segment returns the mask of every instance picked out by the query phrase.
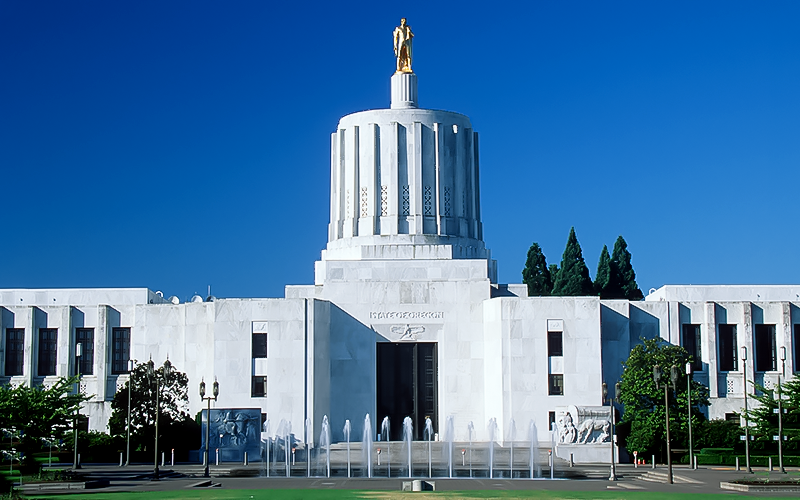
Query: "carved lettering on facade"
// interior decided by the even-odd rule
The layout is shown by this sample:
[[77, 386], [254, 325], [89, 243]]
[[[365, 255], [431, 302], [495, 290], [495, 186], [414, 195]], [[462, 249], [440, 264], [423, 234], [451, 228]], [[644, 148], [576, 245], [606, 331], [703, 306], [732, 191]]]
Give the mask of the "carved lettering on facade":
[[444, 312], [438, 311], [426, 311], [428, 312], [408, 311], [403, 312], [395, 311], [372, 311], [368, 314], [370, 319], [444, 319]]

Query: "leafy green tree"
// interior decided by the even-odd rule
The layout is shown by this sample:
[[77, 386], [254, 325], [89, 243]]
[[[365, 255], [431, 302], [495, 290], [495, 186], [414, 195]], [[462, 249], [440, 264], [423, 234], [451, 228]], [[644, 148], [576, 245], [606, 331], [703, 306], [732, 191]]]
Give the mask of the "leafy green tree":
[[169, 378], [165, 378], [165, 366], [170, 363], [168, 359], [163, 365], [154, 370], [154, 378], [148, 377], [147, 363], [136, 363], [130, 375], [130, 382], [115, 394], [112, 404], [112, 414], [109, 420], [110, 435], [127, 439], [128, 385], [132, 381], [131, 402], [131, 451], [149, 450], [154, 445], [156, 405], [156, 386], [155, 379], [159, 379], [159, 449], [166, 450], [173, 448], [183, 450], [200, 448], [200, 429], [188, 415], [188, 378], [185, 373], [172, 368]]
[[546, 261], [546, 259], [538, 243], [533, 243], [528, 252], [525, 267], [522, 271], [523, 283], [528, 286], [528, 296], [550, 296], [553, 286], [552, 279]]
[[[630, 430], [624, 445], [631, 453], [635, 450], [644, 455], [656, 454], [666, 458], [665, 404], [663, 387], [657, 388], [653, 376], [653, 366], [658, 365], [668, 380], [671, 366], [676, 366], [679, 374], [676, 384], [676, 392], [670, 386], [669, 391], [670, 432], [673, 448], [688, 448], [688, 419], [687, 380], [684, 368], [690, 357], [684, 348], [672, 345], [659, 338], [653, 339], [642, 339], [642, 343], [634, 347], [625, 363], [620, 385], [621, 393], [620, 401], [624, 406], [622, 421], [628, 425]], [[706, 420], [700, 408], [708, 406], [708, 388], [692, 379], [691, 384], [691, 409], [693, 430], [700, 427]]]
[[42, 439], [51, 437], [62, 438], [67, 431], [72, 430], [76, 413], [84, 402], [90, 398], [84, 394], [73, 392], [78, 382], [77, 376], [69, 378], [59, 378], [50, 388], [42, 385], [31, 387], [20, 385], [13, 387], [0, 385], [0, 428], [22, 431], [21, 439], [14, 447], [25, 456], [23, 465], [30, 466], [34, 465], [32, 453], [41, 450]]
[[[756, 394], [751, 396], [760, 403], [751, 405], [746, 413], [751, 426], [751, 434], [754, 438], [753, 448], [759, 450], [766, 450], [772, 452], [777, 452], [777, 442], [773, 440], [773, 436], [778, 436], [778, 408], [777, 389], [768, 389], [756, 384]], [[800, 378], [794, 377], [781, 385], [783, 416], [783, 430], [788, 439], [784, 441], [783, 450], [785, 454], [796, 454], [800, 448]]]
[[631, 262], [631, 255], [627, 248], [627, 244], [620, 234], [615, 243], [611, 260], [612, 273], [616, 273], [619, 285], [623, 294], [621, 298], [625, 298], [629, 300], [643, 300], [643, 294], [636, 283], [635, 274]]
[[552, 295], [557, 296], [585, 296], [592, 295], [594, 290], [593, 284], [589, 276], [589, 272], [582, 255], [582, 252], [575, 233], [574, 227], [572, 226], [562, 258], [560, 269], [554, 281], [554, 285]]

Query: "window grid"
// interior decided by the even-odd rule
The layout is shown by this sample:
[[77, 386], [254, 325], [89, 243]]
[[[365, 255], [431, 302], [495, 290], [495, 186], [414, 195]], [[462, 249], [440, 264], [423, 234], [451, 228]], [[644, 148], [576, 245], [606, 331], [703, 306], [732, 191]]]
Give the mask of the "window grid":
[[94, 329], [90, 328], [76, 328], [76, 345], [81, 345], [81, 357], [75, 357], [75, 366], [81, 375], [93, 375], [94, 347]]
[[130, 358], [130, 328], [124, 327], [126, 328], [112, 328], [113, 349], [112, 374], [120, 374], [128, 372], [128, 362]]
[[699, 324], [683, 324], [683, 346], [691, 357], [692, 369], [695, 371], [701, 371], [703, 368], [701, 350], [701, 329]]
[[24, 351], [24, 329], [20, 328], [6, 328], [6, 342], [5, 373], [6, 376], [16, 376], [23, 375]]
[[549, 386], [548, 395], [564, 395], [563, 380], [563, 375], [559, 374], [549, 374]]
[[720, 324], [718, 336], [719, 366], [719, 371], [738, 371], [738, 343], [736, 335], [736, 325], [730, 324]]
[[252, 376], [252, 391], [251, 393], [252, 397], [267, 397], [267, 376]]
[[56, 375], [57, 357], [57, 344], [58, 330], [50, 328], [39, 328], [39, 334], [38, 357], [38, 376], [51, 376]]

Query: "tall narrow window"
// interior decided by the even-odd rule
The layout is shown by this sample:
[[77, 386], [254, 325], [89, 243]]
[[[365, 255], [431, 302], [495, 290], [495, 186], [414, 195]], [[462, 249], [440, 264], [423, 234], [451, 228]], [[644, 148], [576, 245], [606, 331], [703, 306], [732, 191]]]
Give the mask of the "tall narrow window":
[[548, 346], [548, 356], [563, 356], [563, 332], [548, 332], [547, 336]]
[[23, 375], [24, 345], [24, 329], [20, 328], [6, 328], [6, 342], [5, 373], [6, 376], [14, 376]]
[[737, 356], [738, 348], [738, 344], [736, 334], [736, 325], [730, 324], [719, 324], [718, 344], [719, 354], [719, 371], [738, 371], [738, 360]]
[[773, 371], [777, 370], [776, 355], [776, 332], [775, 325], [763, 324], [758, 324], [754, 326], [755, 340], [755, 370], [760, 372]]
[[78, 359], [77, 355], [75, 365], [81, 375], [93, 375], [93, 368], [94, 330], [91, 328], [76, 328], [76, 345], [81, 345], [81, 355]]
[[57, 355], [57, 342], [58, 330], [49, 328], [39, 328], [39, 335], [38, 358], [38, 376], [51, 376], [56, 375]]
[[130, 328], [113, 328], [112, 331], [113, 349], [112, 370], [112, 374], [120, 374], [128, 372], [128, 361], [130, 358]]
[[267, 333], [254, 333], [252, 336], [252, 358], [267, 358]]
[[549, 386], [548, 395], [564, 395], [563, 378], [563, 374], [549, 374]]
[[694, 371], [701, 371], [703, 368], [701, 354], [701, 342], [700, 325], [690, 324], [683, 324], [683, 346], [688, 353], [692, 360], [692, 367]]

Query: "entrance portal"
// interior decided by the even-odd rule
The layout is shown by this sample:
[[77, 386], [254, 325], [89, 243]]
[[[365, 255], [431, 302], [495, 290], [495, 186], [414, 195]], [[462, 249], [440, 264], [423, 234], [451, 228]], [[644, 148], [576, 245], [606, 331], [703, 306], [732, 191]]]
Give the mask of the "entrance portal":
[[434, 433], [438, 432], [437, 425], [437, 411], [438, 407], [437, 394], [438, 383], [437, 376], [437, 343], [418, 343], [405, 342], [401, 343], [377, 343], [377, 407], [376, 430], [380, 430], [380, 424], [387, 415], [391, 423], [390, 440], [397, 441], [402, 439], [402, 422], [406, 416], [412, 419], [415, 440], [422, 440], [426, 418], [431, 418]]

